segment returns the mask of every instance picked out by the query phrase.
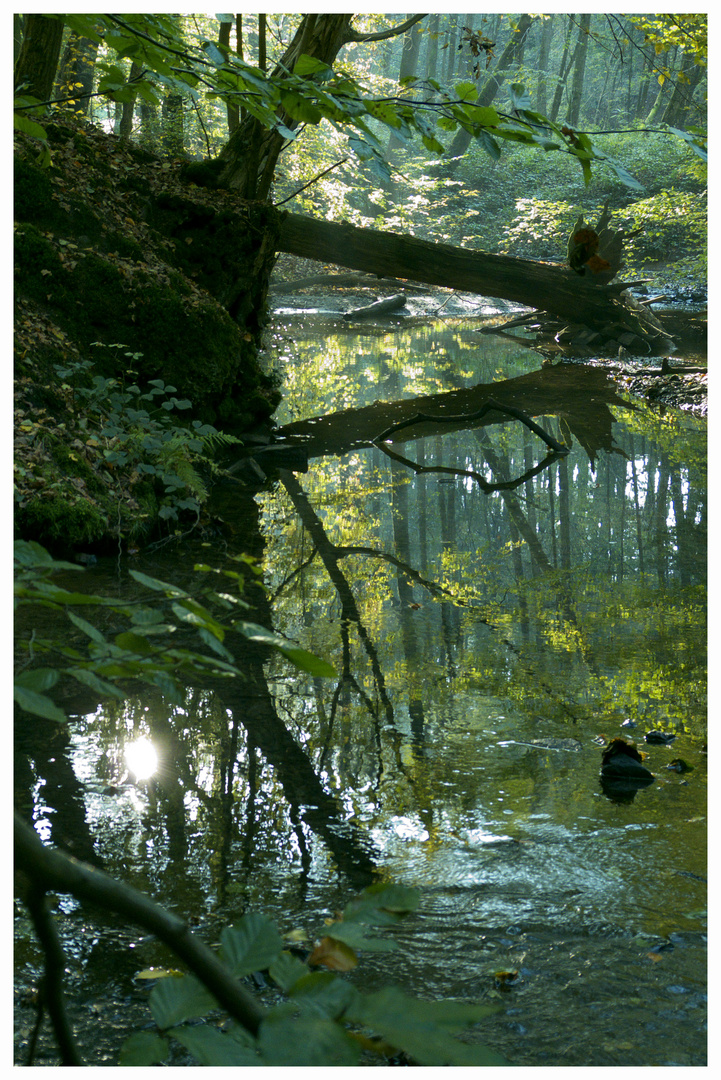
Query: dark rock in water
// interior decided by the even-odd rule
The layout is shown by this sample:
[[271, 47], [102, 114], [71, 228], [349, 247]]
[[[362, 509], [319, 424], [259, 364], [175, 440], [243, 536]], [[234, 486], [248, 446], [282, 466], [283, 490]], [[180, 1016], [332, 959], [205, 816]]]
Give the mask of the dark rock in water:
[[693, 766], [691, 766], [682, 759], [679, 758], [675, 759], [666, 766], [667, 769], [682, 773], [693, 770]]
[[605, 778], [616, 778], [638, 782], [652, 782], [655, 778], [650, 771], [632, 757], [622, 753], [614, 755], [601, 767], [601, 775]]
[[666, 733], [659, 731], [653, 730], [646, 733], [645, 738], [647, 743], [661, 745], [667, 745], [673, 742], [676, 737], [676, 735], [672, 733]]
[[610, 759], [618, 755], [624, 755], [638, 762], [642, 762], [643, 759], [641, 754], [637, 749], [634, 744], [628, 742], [622, 738], [618, 737], [611, 740], [602, 753], [602, 764], [606, 764]]
[[655, 779], [653, 775], [642, 763], [643, 757], [634, 745], [621, 738], [613, 738], [602, 753], [602, 760], [601, 775], [604, 780], [616, 780], [637, 785], [651, 782]]

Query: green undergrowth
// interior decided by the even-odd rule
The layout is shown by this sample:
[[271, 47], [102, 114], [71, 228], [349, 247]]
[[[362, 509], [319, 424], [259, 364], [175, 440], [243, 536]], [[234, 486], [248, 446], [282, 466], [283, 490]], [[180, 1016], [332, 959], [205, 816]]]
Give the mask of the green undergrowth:
[[16, 532], [46, 544], [68, 550], [97, 543], [129, 544], [162, 528], [171, 529], [196, 520], [208, 495], [208, 483], [216, 469], [212, 455], [219, 449], [241, 441], [195, 419], [184, 423], [180, 416], [191, 411], [191, 401], [177, 396], [176, 388], [156, 378], [143, 389], [133, 380], [133, 367], [141, 358], [117, 345], [108, 348], [122, 352], [127, 365], [127, 382], [97, 373], [93, 360], [80, 360], [57, 366], [50, 393], [55, 395], [56, 407], [17, 408], [15, 467]]

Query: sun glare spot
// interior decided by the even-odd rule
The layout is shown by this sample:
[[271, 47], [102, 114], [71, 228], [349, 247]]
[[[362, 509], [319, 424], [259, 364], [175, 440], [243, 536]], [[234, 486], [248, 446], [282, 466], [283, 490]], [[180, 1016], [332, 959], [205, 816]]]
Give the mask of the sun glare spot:
[[125, 756], [128, 767], [138, 780], [147, 779], [157, 770], [158, 758], [154, 745], [146, 738], [141, 738], [127, 745], [125, 749]]

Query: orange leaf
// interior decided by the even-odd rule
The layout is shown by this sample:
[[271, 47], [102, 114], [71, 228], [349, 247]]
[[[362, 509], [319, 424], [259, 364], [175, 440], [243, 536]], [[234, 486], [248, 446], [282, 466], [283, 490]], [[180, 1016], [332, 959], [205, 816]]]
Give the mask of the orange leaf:
[[309, 965], [324, 966], [332, 970], [341, 971], [348, 971], [355, 967], [358, 962], [357, 957], [353, 949], [345, 943], [328, 937], [323, 937], [314, 949], [307, 961]]

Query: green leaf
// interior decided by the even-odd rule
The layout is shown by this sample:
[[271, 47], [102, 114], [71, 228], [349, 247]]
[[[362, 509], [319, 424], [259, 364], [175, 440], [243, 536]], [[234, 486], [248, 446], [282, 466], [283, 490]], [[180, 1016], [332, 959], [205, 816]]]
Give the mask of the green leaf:
[[149, 999], [150, 1008], [157, 1025], [161, 1030], [172, 1027], [189, 1019], [202, 1016], [214, 1009], [219, 1008], [216, 1000], [195, 977], [188, 975], [161, 979], [151, 992]]
[[452, 1034], [480, 1022], [495, 1009], [466, 1002], [448, 1001], [423, 1001], [413, 998], [394, 988], [386, 988], [374, 994], [359, 996], [346, 1012], [344, 1019], [364, 1025], [385, 1038], [395, 1047], [406, 1052], [422, 1066], [498, 1066], [508, 1064], [502, 1057], [481, 1044], [460, 1043]]
[[34, 541], [19, 540], [14, 543], [14, 561], [20, 565], [34, 568], [38, 567], [54, 571], [66, 569], [81, 571], [81, 567], [73, 563], [55, 560], [44, 547]]
[[368, 887], [346, 905], [343, 912], [343, 921], [348, 922], [354, 921], [387, 925], [395, 922], [416, 910], [420, 902], [420, 893], [416, 889], [390, 882], [386, 883], [381, 882]]
[[302, 54], [296, 62], [293, 69], [293, 73], [298, 76], [305, 77], [312, 74], [321, 73], [331, 73], [332, 70], [329, 65], [316, 58], [310, 56], [306, 54]]
[[202, 1066], [219, 1066], [260, 1065], [258, 1052], [251, 1047], [245, 1046], [230, 1036], [207, 1024], [201, 1024], [190, 1027], [174, 1028], [168, 1033], [183, 1045]]
[[329, 663], [306, 650], [298, 647], [285, 645], [275, 645], [277, 649], [299, 669], [317, 677], [326, 678], [337, 678], [337, 672]]
[[479, 144], [496, 162], [501, 158], [501, 150], [497, 140], [487, 131], [482, 128], [476, 137]]
[[114, 640], [115, 645], [119, 648], [140, 655], [148, 655], [153, 652], [153, 648], [145, 636], [137, 634], [131, 631], [127, 631], [117, 635]]
[[306, 974], [295, 983], [290, 994], [293, 1000], [305, 1012], [313, 1013], [332, 1019], [338, 1019], [343, 1015], [358, 995], [357, 989], [331, 972], [310, 972], [306, 970]]
[[512, 83], [509, 89], [513, 107], [517, 110], [523, 110], [530, 109], [531, 103], [530, 97], [524, 85], [520, 83]]
[[67, 674], [72, 676], [80, 683], [89, 687], [104, 696], [112, 696], [119, 699], [123, 699], [128, 695], [113, 684], [99, 677], [94, 671], [82, 668], [67, 668]]
[[95, 627], [84, 619], [68, 609], [67, 614], [68, 618], [81, 630], [96, 643], [105, 645], [107, 643], [102, 633]]
[[225, 928], [221, 934], [221, 958], [236, 977], [250, 974], [256, 971], [265, 970], [279, 955], [283, 950], [283, 942], [274, 923], [261, 913], [248, 913], [234, 926]]
[[151, 589], [165, 593], [166, 596], [182, 597], [187, 595], [182, 589], [133, 569], [130, 569], [130, 574], [138, 583], [142, 584]]
[[140, 1031], [132, 1034], [124, 1043], [120, 1051], [118, 1064], [122, 1067], [137, 1066], [150, 1066], [161, 1063], [166, 1060], [168, 1053], [168, 1042], [156, 1033], [151, 1031]]
[[56, 669], [42, 668], [37, 668], [20, 673], [15, 680], [15, 685], [39, 693], [49, 689], [57, 683], [59, 677], [59, 673]]
[[462, 81], [454, 84], [454, 89], [457, 96], [460, 100], [474, 102], [478, 96], [478, 90], [477, 86], [474, 82], [466, 81]]
[[264, 1065], [313, 1067], [311, 1066], [356, 1066], [358, 1059], [357, 1044], [333, 1021], [320, 1017], [307, 1016], [294, 1019], [277, 1008], [262, 1022], [259, 1033], [259, 1045]]
[[14, 112], [14, 128], [32, 137], [45, 142], [47, 138], [47, 134], [44, 128], [22, 112]]
[[319, 123], [322, 118], [322, 113], [314, 104], [294, 91], [286, 90], [281, 90], [281, 104], [285, 111], [294, 119], [300, 122], [305, 122], [313, 124]]
[[311, 674], [323, 677], [335, 677], [336, 673], [332, 666], [304, 649], [294, 646], [285, 639], [257, 624], [246, 622], [237, 622], [236, 627], [247, 639], [266, 645], [279, 651], [301, 669]]
[[385, 951], [393, 951], [398, 947], [396, 942], [389, 938], [367, 938], [363, 925], [359, 922], [351, 922], [339, 921], [325, 927], [323, 932], [325, 936], [341, 941], [354, 949], [380, 952]]
[[63, 711], [47, 696], [17, 685], [14, 688], [14, 699], [19, 706], [27, 712], [53, 721], [66, 722], [67, 718]]
[[269, 973], [271, 977], [285, 993], [289, 992], [298, 980], [309, 974], [308, 967], [290, 952], [284, 951], [270, 964]]

